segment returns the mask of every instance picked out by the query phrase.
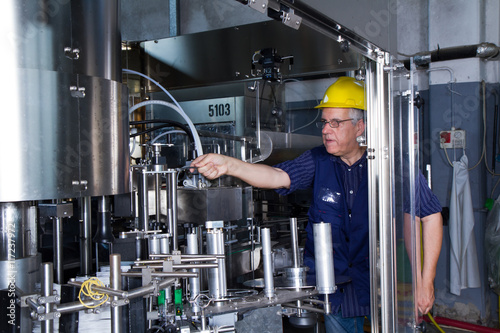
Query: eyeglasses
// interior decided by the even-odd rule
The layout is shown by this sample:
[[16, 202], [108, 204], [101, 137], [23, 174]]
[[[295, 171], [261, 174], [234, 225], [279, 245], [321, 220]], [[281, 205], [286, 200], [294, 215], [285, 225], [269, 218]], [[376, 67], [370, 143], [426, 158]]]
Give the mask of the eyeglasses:
[[348, 118], [350, 119], [339, 120], [333, 119], [329, 121], [325, 120], [323, 120], [316, 122], [316, 126], [321, 129], [323, 129], [325, 125], [326, 124], [328, 123], [329, 124], [331, 128], [338, 128], [340, 124], [341, 123], [347, 121], [353, 120], [353, 118]]

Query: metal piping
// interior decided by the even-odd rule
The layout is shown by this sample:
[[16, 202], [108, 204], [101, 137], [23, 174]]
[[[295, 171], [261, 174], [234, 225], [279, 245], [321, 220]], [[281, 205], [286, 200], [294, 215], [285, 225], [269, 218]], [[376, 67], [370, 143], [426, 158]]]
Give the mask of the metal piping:
[[169, 170], [166, 176], [167, 196], [168, 220], [169, 231], [172, 236], [172, 250], [174, 251], [178, 250], [178, 243], [177, 234], [178, 236], [177, 227], [178, 214], [177, 211], [177, 171], [173, 170]]
[[91, 246], [92, 238], [91, 209], [91, 196], [87, 196], [82, 198], [82, 226], [80, 243], [81, 247], [81, 259], [82, 274], [86, 276], [91, 275], [92, 257], [92, 250]]
[[290, 223], [291, 241], [293, 260], [293, 267], [296, 268], [300, 267], [299, 251], [298, 240], [298, 235], [297, 218], [290, 218]]
[[273, 269], [272, 264], [272, 256], [271, 237], [269, 228], [262, 228], [261, 232], [262, 254], [264, 271], [264, 282], [265, 286], [264, 291], [266, 297], [271, 298], [275, 296], [274, 285]]
[[[110, 288], [117, 290], [121, 290], [121, 254], [111, 254], [109, 258], [110, 262]], [[111, 310], [111, 331], [114, 333], [118, 333], [122, 332], [122, 321], [121, 308], [117, 306], [112, 305]], [[117, 295], [112, 297], [113, 302], [116, 302], [119, 298]]]
[[[41, 266], [42, 282], [41, 280], [42, 296], [47, 297], [52, 296], [53, 284], [53, 264], [49, 262], [47, 263], [42, 263]], [[54, 331], [53, 319], [47, 319], [42, 322], [41, 329], [42, 333], [50, 333]], [[52, 312], [54, 306], [53, 303], [47, 303], [45, 306], [45, 313], [48, 314]]]
[[[196, 278], [198, 277], [198, 273], [190, 272], [152, 272], [151, 275], [153, 277], [166, 277], [185, 278], [187, 277], [192, 278]], [[138, 272], [123, 272], [122, 274], [123, 276], [140, 277], [142, 276], [142, 273]], [[93, 289], [97, 290], [94, 286]]]
[[63, 234], [62, 217], [54, 217], [53, 220], [53, 260], [55, 265], [56, 273], [56, 283], [60, 284], [64, 283], [64, 278], [63, 255]]
[[149, 223], [148, 198], [148, 177], [146, 168], [145, 167], [138, 171], [138, 188], [139, 214], [140, 227], [142, 231], [147, 232]]
[[[496, 57], [500, 52], [500, 48], [493, 43], [485, 43], [487, 42], [478, 44], [440, 49], [428, 52], [424, 52], [413, 56], [414, 63], [418, 66], [427, 65], [432, 62], [461, 59], [479, 57], [477, 58], [488, 59]], [[410, 61], [406, 60], [404, 63], [406, 68], [409, 69]]]
[[[187, 234], [187, 254], [198, 254], [198, 238], [196, 232], [192, 232]], [[190, 301], [194, 300], [200, 293], [200, 282], [199, 278], [190, 278], [189, 283]], [[192, 312], [197, 315], [201, 309], [196, 302], [192, 302]], [[191, 269], [190, 271], [193, 273], [199, 274], [199, 269]]]

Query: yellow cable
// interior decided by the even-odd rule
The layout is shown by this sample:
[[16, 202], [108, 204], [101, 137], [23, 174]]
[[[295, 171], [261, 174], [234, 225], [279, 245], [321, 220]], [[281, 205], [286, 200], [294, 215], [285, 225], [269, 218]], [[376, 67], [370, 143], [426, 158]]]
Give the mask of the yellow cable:
[[[103, 304], [109, 299], [108, 295], [99, 292], [95, 292], [90, 288], [94, 285], [104, 287], [104, 285], [100, 280], [95, 277], [92, 277], [82, 283], [78, 297], [78, 298], [82, 305], [86, 307], [87, 308], [95, 308]], [[82, 301], [81, 296], [82, 292], [84, 294], [83, 295], [88, 297], [92, 299], [92, 300], [101, 301], [99, 304], [91, 306], [87, 305]]]
[[427, 315], [432, 322], [441, 333], [445, 333], [445, 332], [437, 323], [434, 319], [432, 315], [429, 313], [431, 312], [427, 313]]

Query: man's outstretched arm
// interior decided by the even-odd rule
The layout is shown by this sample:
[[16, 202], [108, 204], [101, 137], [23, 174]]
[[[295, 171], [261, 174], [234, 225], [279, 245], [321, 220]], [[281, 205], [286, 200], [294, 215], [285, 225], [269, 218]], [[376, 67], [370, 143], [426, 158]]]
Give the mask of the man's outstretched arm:
[[216, 154], [206, 154], [195, 159], [191, 164], [192, 167], [196, 167], [199, 173], [209, 179], [215, 179], [223, 175], [228, 175], [238, 178], [255, 187], [270, 189], [286, 188], [290, 188], [290, 179], [287, 173], [280, 169], [262, 164], [251, 164], [228, 156]]

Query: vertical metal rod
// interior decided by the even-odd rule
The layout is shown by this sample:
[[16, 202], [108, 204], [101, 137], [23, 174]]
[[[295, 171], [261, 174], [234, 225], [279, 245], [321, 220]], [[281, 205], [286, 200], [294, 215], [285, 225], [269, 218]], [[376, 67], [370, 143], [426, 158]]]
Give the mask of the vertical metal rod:
[[260, 114], [260, 86], [259, 81], [256, 81], [256, 90], [255, 88], [256, 94], [256, 125], [257, 145], [257, 149], [259, 149], [260, 151], [261, 145], [261, 133]]
[[297, 218], [290, 218], [290, 223], [291, 241], [293, 260], [293, 267], [296, 268], [300, 267], [299, 251], [298, 240], [298, 235]]
[[262, 250], [264, 273], [264, 282], [265, 286], [264, 291], [266, 297], [271, 298], [274, 296], [274, 283], [272, 261], [272, 254], [271, 243], [270, 228], [261, 228], [261, 236]]
[[320, 223], [314, 223], [313, 226], [314, 244], [316, 275], [316, 286], [319, 293], [324, 294], [330, 294], [335, 292], [336, 288], [335, 282], [334, 267], [333, 248], [331, 224], [322, 222]]
[[[152, 313], [154, 308], [153, 305], [153, 297], [151, 296], [147, 298], [148, 309], [148, 313]], [[152, 319], [148, 319], [148, 328], [149, 330], [152, 329], [153, 325], [153, 321]], [[169, 303], [166, 299], [165, 302], [165, 304], [167, 304]], [[167, 290], [166, 291], [167, 293]]]
[[[217, 259], [218, 266], [219, 279], [221, 286], [221, 296], [223, 297], [227, 296], [227, 286], [226, 271], [226, 267], [225, 258], [221, 258]], [[225, 250], [224, 233], [223, 229], [220, 229], [220, 233], [218, 237], [217, 236], [218, 248], [218, 254], [223, 255], [225, 254]]]
[[[52, 295], [53, 285], [53, 264], [49, 262], [50, 263], [42, 263], [41, 266], [42, 279], [41, 284], [41, 288], [42, 296], [48, 297]], [[53, 320], [46, 320], [42, 322], [41, 329], [42, 333], [53, 333]], [[53, 303], [47, 303], [45, 306], [45, 313], [50, 313], [53, 309]]]
[[169, 225], [172, 225], [172, 230], [170, 230], [172, 237], [172, 251], [178, 250], [177, 223], [177, 219], [178, 215], [177, 210], [177, 172], [172, 170], [168, 170], [173, 172], [168, 172], [166, 177], [167, 181], [167, 209], [171, 209], [171, 214], [169, 214]]
[[[187, 233], [187, 254], [199, 254], [198, 245], [198, 238], [196, 232]], [[190, 301], [192, 300], [200, 294], [200, 281], [199, 277], [197, 278], [189, 278]], [[192, 311], [194, 314], [198, 314], [200, 310], [199, 306], [193, 303], [192, 306]], [[191, 272], [199, 273], [199, 269], [190, 269]]]
[[162, 181], [161, 174], [155, 174], [155, 198], [156, 204], [155, 206], [156, 220], [158, 227], [159, 227], [161, 212], [161, 189]]
[[54, 262], [56, 275], [55, 276], [56, 283], [60, 284], [64, 283], [64, 279], [63, 256], [63, 241], [62, 218], [58, 217], [54, 217], [53, 220], [53, 260]]
[[81, 236], [81, 273], [86, 276], [91, 275], [92, 257], [92, 251], [91, 246], [92, 238], [91, 240], [92, 234], [91, 211], [91, 196], [87, 196], [82, 198], [82, 216], [83, 226]]
[[[110, 258], [110, 288], [117, 290], [121, 290], [122, 286], [121, 281], [121, 254], [111, 254], [109, 258]], [[117, 306], [112, 305], [111, 310], [111, 331], [114, 333], [122, 333], [122, 323], [121, 308]], [[113, 296], [112, 299], [114, 301], [118, 300], [118, 296]]]
[[148, 194], [148, 175], [145, 168], [140, 170], [138, 178], [138, 184], [139, 206], [139, 214], [140, 228], [147, 233], [148, 229], [149, 217]]

